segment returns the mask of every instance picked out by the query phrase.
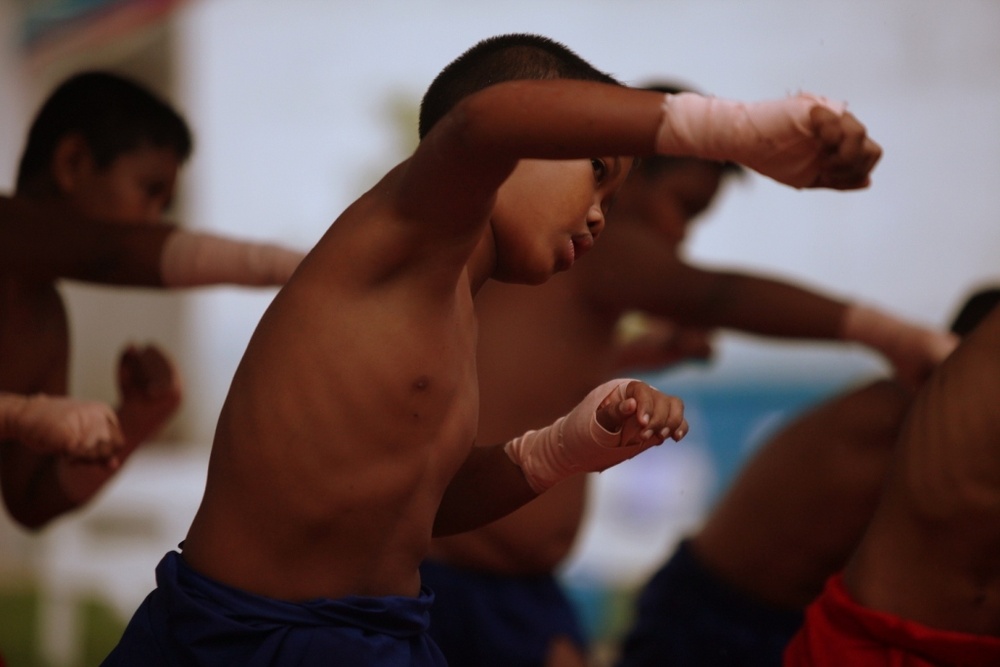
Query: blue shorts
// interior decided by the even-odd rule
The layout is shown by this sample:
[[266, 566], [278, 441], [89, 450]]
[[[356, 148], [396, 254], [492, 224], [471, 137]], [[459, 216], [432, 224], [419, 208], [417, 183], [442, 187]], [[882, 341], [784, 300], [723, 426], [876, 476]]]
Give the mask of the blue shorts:
[[536, 667], [543, 664], [551, 641], [561, 635], [583, 650], [585, 642], [575, 611], [553, 575], [540, 575], [516, 577], [486, 573], [457, 568], [426, 560], [421, 567], [423, 584], [434, 591], [435, 603], [432, 609], [430, 634], [446, 656], [451, 667]]
[[766, 605], [720, 581], [697, 561], [688, 542], [684, 540], [668, 563], [658, 571], [642, 590], [637, 603], [635, 624], [623, 643], [619, 667], [636, 667], [667, 665], [674, 667], [781, 667], [783, 651], [803, 622], [803, 613]]
[[320, 599], [296, 603], [254, 595], [213, 581], [188, 567], [179, 553], [172, 551], [163, 558], [156, 570], [157, 588], [145, 599], [129, 623], [119, 644], [101, 665], [105, 667], [216, 667], [274, 667], [365, 666], [445, 667], [446, 661], [426, 632], [434, 595], [424, 589], [418, 597], [347, 597], [334, 600]]

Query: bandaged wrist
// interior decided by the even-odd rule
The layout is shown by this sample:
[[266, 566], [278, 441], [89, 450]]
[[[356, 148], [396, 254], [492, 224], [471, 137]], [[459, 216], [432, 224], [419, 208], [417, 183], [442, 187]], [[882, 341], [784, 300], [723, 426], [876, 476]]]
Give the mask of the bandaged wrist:
[[840, 337], [844, 340], [858, 342], [884, 354], [891, 359], [896, 356], [903, 345], [908, 331], [912, 326], [894, 317], [874, 308], [860, 304], [852, 304], [847, 307], [841, 320]]
[[651, 445], [637, 445], [625, 446], [621, 441], [621, 432], [609, 432], [597, 422], [596, 414], [601, 402], [613, 392], [618, 392], [619, 400], [625, 400], [625, 389], [632, 379], [616, 379], [603, 384], [592, 391], [569, 413], [543, 429], [529, 431], [505, 444], [505, 451], [510, 459], [521, 468], [531, 488], [537, 493], [541, 493], [563, 479], [580, 472], [599, 472], [638, 454]]
[[841, 115], [846, 105], [833, 103], [824, 98], [806, 93], [780, 100], [747, 103], [721, 99], [687, 92], [666, 95], [656, 142], [657, 154], [687, 156], [713, 160], [738, 162], [778, 181], [799, 188], [813, 184], [819, 175], [820, 142], [812, 130], [810, 114], [814, 107], [821, 106]]
[[161, 280], [166, 287], [188, 287], [218, 284], [231, 284], [252, 286], [283, 285], [294, 271], [303, 257], [303, 253], [270, 244], [243, 242], [203, 233], [177, 231], [166, 240], [161, 254], [160, 265]]
[[881, 353], [889, 359], [897, 369], [905, 375], [920, 374], [928, 365], [940, 362], [952, 351], [958, 339], [948, 332], [938, 332], [909, 323], [879, 310], [862, 304], [853, 304], [847, 307], [842, 320], [840, 334], [842, 339], [861, 343]]

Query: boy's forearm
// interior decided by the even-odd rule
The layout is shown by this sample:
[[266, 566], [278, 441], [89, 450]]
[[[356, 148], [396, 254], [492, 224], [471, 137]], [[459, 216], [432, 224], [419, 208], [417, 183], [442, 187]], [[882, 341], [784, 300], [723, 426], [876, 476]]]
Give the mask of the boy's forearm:
[[468, 458], [450, 483], [442, 499], [435, 520], [433, 532], [435, 537], [441, 537], [475, 529], [510, 513], [536, 497], [537, 493], [528, 485], [521, 468], [514, 464], [505, 452], [503, 443], [491, 446], [473, 447]]
[[[513, 158], [570, 159], [601, 155], [672, 155], [741, 163], [780, 182], [797, 187], [832, 187], [848, 189], [867, 186], [868, 174], [881, 155], [881, 149], [864, 135], [864, 128], [838, 104], [804, 93], [784, 99], [745, 103], [686, 93], [671, 95], [613, 85], [569, 80], [549, 81], [517, 81], [491, 86], [465, 99], [452, 119], [463, 138], [458, 142], [474, 153], [486, 153]], [[841, 123], [839, 140], [824, 136], [817, 127], [825, 112], [827, 124], [831, 117]], [[848, 127], [860, 145], [847, 156], [838, 155]]]
[[25, 404], [26, 398], [20, 395], [7, 393], [0, 393], [0, 441], [11, 440], [16, 440], [19, 436], [19, 431], [17, 417], [22, 410]]
[[262, 286], [283, 285], [293, 273], [304, 256], [302, 252], [271, 244], [242, 241], [209, 234], [178, 230], [165, 241], [160, 258], [160, 275], [164, 286], [169, 288], [227, 284], [251, 286]]
[[841, 325], [841, 337], [845, 340], [860, 343], [882, 354], [892, 363], [903, 380], [914, 384], [919, 382], [954, 350], [958, 342], [958, 337], [947, 331], [927, 328], [901, 319], [891, 314], [863, 304], [852, 304], [846, 308]]
[[56, 517], [75, 508], [78, 504], [71, 500], [63, 493], [56, 474], [56, 467], [60, 456], [39, 454], [16, 442], [6, 442], [0, 448], [0, 476], [2, 480], [2, 495], [9, 514], [17, 523], [29, 530], [39, 529]]
[[[677, 277], [675, 283], [682, 286], [675, 300], [664, 302], [664, 310], [661, 314], [687, 326], [696, 326], [713, 329], [729, 329], [762, 336], [797, 339], [838, 340], [841, 336], [841, 323], [848, 304], [813, 289], [769, 277], [724, 271], [708, 271], [691, 267], [685, 267], [667, 277]], [[672, 294], [672, 286], [664, 293]]]
[[62, 511], [67, 511], [83, 505], [96, 495], [112, 477], [118, 473], [123, 463], [136, 449], [133, 445], [121, 453], [114, 465], [103, 462], [87, 462], [73, 461], [64, 457], [60, 457], [54, 461], [53, 468], [54, 486], [58, 487], [58, 496], [64, 499], [64, 505]]
[[142, 225], [102, 222], [88, 219], [62, 205], [40, 203], [16, 198], [0, 197], [0, 257], [6, 270], [47, 279], [63, 278], [107, 284], [158, 287], [190, 287], [222, 284], [256, 286], [283, 285], [305, 253], [271, 244], [245, 241], [185, 230], [171, 224]]
[[650, 155], [655, 152], [657, 132], [662, 114], [662, 94], [607, 84], [561, 79], [548, 81], [513, 81], [489, 87], [465, 99], [459, 106], [459, 112], [450, 115], [461, 136], [461, 144], [475, 153], [514, 158], [571, 159], [604, 155]]
[[710, 325], [741, 330], [760, 335], [800, 339], [839, 340], [859, 343], [884, 356], [895, 368], [901, 378], [912, 383], [918, 382], [953, 349], [957, 339], [951, 334], [915, 324], [873, 307], [836, 299], [812, 290], [775, 280], [737, 274], [717, 274], [717, 284], [702, 302], [712, 304], [715, 315]]

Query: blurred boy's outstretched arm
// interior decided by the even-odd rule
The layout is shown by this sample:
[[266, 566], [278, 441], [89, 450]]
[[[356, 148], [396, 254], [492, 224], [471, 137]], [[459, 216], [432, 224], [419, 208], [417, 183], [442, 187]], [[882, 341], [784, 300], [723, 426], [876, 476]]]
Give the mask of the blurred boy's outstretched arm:
[[29, 202], [21, 198], [0, 197], [0, 260], [5, 272], [42, 279], [63, 278], [110, 284], [173, 288], [215, 285], [279, 286], [285, 283], [304, 256], [303, 252], [278, 245], [186, 230], [171, 224], [138, 225], [92, 220], [62, 204]]

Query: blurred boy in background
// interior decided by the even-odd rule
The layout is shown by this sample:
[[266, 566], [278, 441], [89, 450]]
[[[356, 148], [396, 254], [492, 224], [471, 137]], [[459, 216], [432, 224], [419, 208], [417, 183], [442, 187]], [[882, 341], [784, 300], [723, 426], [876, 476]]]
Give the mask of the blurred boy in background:
[[292, 273], [304, 253], [269, 244], [251, 243], [183, 230], [162, 220], [174, 197], [178, 170], [192, 152], [192, 137], [186, 122], [173, 108], [138, 83], [109, 72], [92, 71], [71, 76], [48, 97], [32, 123], [19, 166], [15, 196], [0, 198], [0, 391], [0, 481], [4, 502], [13, 519], [28, 528], [40, 528], [53, 518], [84, 504], [112, 477], [136, 448], [159, 432], [179, 406], [182, 396], [181, 381], [170, 357], [156, 345], [128, 346], [122, 353], [117, 373], [121, 402], [116, 406], [68, 397], [69, 325], [58, 281], [68, 279], [126, 286], [169, 288], [217, 284], [282, 285]]
[[[484, 285], [475, 299], [480, 323], [478, 358], [481, 406], [477, 441], [486, 445], [546, 423], [570, 409], [589, 388], [631, 367], [655, 368], [689, 357], [707, 357], [711, 351], [711, 331], [722, 327], [775, 338], [859, 342], [886, 357], [904, 377], [916, 383], [954, 347], [953, 337], [859, 304], [851, 304], [797, 284], [769, 277], [699, 268], [684, 259], [682, 244], [692, 222], [710, 208], [725, 181], [743, 172], [735, 163], [657, 154], [639, 159], [616, 197], [598, 248], [570, 272], [552, 277], [544, 286], [528, 287], [494, 282]], [[565, 480], [514, 513], [475, 531], [435, 540], [422, 569], [424, 580], [437, 594], [430, 631], [454, 667], [583, 664], [587, 644], [569, 602], [553, 575], [574, 544], [585, 505], [588, 477], [580, 475]], [[641, 326], [623, 340], [619, 329], [623, 317], [641, 313]], [[656, 84], [645, 89], [672, 94], [685, 92], [675, 84]]]

